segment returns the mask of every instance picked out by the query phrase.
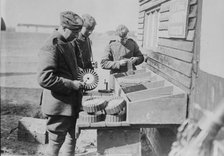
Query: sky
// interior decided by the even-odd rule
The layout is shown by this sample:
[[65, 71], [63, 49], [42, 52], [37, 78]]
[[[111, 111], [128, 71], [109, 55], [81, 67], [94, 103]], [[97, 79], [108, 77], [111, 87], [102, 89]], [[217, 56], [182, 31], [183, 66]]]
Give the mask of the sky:
[[120, 24], [125, 24], [130, 30], [137, 31], [138, 7], [138, 0], [1, 0], [1, 14], [5, 22], [7, 27], [15, 27], [18, 23], [35, 24], [58, 25], [59, 21], [59, 14], [61, 11], [70, 10], [80, 15], [87, 13], [92, 15], [97, 21], [97, 25], [95, 29], [96, 32], [105, 32], [110, 30], [114, 30]]

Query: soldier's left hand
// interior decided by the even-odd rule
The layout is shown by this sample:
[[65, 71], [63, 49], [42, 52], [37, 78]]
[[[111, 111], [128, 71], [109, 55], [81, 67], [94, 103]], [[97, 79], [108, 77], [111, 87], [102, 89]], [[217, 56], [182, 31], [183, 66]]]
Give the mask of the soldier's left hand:
[[133, 64], [137, 61], [137, 57], [132, 57], [128, 60]]

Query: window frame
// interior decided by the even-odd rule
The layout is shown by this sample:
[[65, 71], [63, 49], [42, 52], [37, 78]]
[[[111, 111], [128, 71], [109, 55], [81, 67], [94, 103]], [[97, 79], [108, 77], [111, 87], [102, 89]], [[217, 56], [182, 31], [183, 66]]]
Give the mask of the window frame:
[[[149, 49], [155, 51], [158, 46], [158, 38], [159, 26], [160, 10], [160, 6], [159, 6], [147, 11], [146, 10], [145, 17], [144, 27], [143, 42], [143, 47], [147, 49]], [[157, 14], [154, 14], [155, 13]]]

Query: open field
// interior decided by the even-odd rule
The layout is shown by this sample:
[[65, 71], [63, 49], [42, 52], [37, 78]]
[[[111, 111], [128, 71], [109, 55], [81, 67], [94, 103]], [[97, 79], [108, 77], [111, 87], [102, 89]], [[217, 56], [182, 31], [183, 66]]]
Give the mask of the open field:
[[[21, 118], [25, 116], [38, 117], [40, 108], [39, 105], [39, 98], [41, 89], [38, 85], [36, 80], [37, 58], [38, 51], [40, 47], [49, 34], [23, 33], [1, 32], [0, 55], [0, 76], [1, 98], [1, 155], [5, 154], [12, 155], [43, 155], [43, 151], [45, 147], [45, 145], [36, 144], [27, 142], [17, 141], [17, 126], [18, 122]], [[98, 67], [97, 72], [99, 75], [99, 84], [96, 90], [101, 89], [105, 89], [104, 79], [109, 80], [109, 71], [102, 70], [99, 65], [102, 54], [106, 45], [110, 41], [111, 37], [105, 34], [92, 34], [93, 48], [93, 52], [94, 58], [98, 63]], [[79, 149], [77, 150], [83, 152], [85, 151], [84, 147], [89, 146], [95, 147], [96, 141], [96, 131], [92, 130], [90, 131], [83, 131], [80, 136], [77, 145]]]

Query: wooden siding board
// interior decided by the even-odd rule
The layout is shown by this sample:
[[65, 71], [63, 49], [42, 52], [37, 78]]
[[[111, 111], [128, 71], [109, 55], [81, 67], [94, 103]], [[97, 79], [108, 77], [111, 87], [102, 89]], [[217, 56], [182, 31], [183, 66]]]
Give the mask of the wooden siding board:
[[159, 30], [168, 30], [168, 21], [162, 21], [164, 22], [160, 22], [159, 25]]
[[144, 23], [144, 18], [140, 18], [139, 20], [138, 18], [138, 24], [140, 24]]
[[140, 12], [138, 18], [144, 18], [145, 14], [145, 12]]
[[156, 52], [152, 52], [147, 56], [149, 57], [164, 65], [165, 65], [183, 74], [189, 77], [191, 77], [192, 65], [191, 63], [187, 63], [173, 58]]
[[194, 46], [193, 42], [186, 41], [180, 40], [173, 40], [169, 39], [159, 38], [159, 40], [158, 44], [160, 45], [169, 47], [181, 50], [192, 52], [193, 48], [193, 44]]
[[177, 86], [187, 93], [188, 95], [190, 93], [190, 89], [182, 84], [182, 83], [174, 79], [166, 73], [166, 74], [162, 72], [158, 69], [152, 66], [148, 65], [147, 64], [146, 68], [163, 77], [167, 80], [173, 84]]
[[143, 29], [144, 28], [144, 24], [142, 23], [140, 24], [138, 24], [138, 29]]
[[194, 39], [195, 34], [195, 30], [189, 30], [188, 33], [186, 40], [191, 41], [195, 40]]
[[143, 11], [151, 8], [164, 2], [168, 0], [157, 0], [157, 1], [145, 3], [144, 4], [140, 6], [140, 12], [142, 12]]
[[170, 12], [164, 12], [160, 14], [159, 22], [160, 21], [168, 21], [169, 19]]
[[168, 56], [182, 60], [188, 62], [192, 62], [193, 56], [193, 54], [185, 51], [175, 49], [161, 46], [160, 45], [157, 49], [158, 52]]
[[143, 0], [140, 2], [140, 6], [148, 2], [149, 1], [151, 0]]
[[167, 30], [162, 30], [158, 31], [158, 37], [165, 38], [170, 38]]
[[166, 12], [169, 11], [170, 7], [170, 2], [165, 2], [167, 3], [163, 3], [161, 6], [160, 10], [161, 14], [162, 12]]
[[188, 29], [189, 30], [195, 29], [196, 25], [196, 21], [197, 21], [196, 17], [192, 18], [189, 18]]
[[143, 35], [138, 34], [137, 39], [139, 41], [143, 41]]
[[190, 88], [191, 84], [191, 78], [188, 77], [178, 72], [173, 70], [166, 66], [150, 58], [147, 59], [147, 64], [157, 69], [161, 72], [162, 72], [167, 75], [171, 77], [173, 79], [183, 84], [185, 87]]
[[144, 30], [142, 29], [138, 29], [138, 34], [143, 34], [144, 32]]
[[[161, 38], [170, 38], [170, 37], [167, 30], [161, 30], [159, 31], [158, 32], [158, 37]], [[195, 30], [189, 30], [187, 33], [187, 35], [186, 40], [189, 41], [193, 41], [195, 34]]]
[[196, 17], [197, 13], [197, 5], [193, 5], [191, 6], [190, 7], [189, 16], [187, 17]]

